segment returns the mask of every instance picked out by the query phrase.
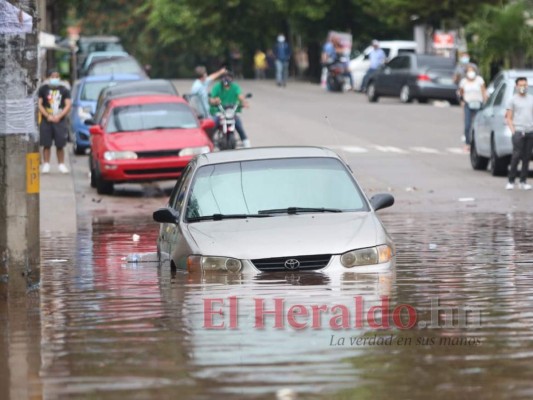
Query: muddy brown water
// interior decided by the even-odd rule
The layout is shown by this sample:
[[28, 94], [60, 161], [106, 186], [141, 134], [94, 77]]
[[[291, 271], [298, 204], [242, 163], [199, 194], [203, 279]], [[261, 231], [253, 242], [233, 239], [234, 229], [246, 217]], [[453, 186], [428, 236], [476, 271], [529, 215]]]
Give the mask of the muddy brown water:
[[[104, 219], [81, 222], [77, 237], [47, 237], [42, 239], [41, 288], [24, 313], [9, 315], [5, 330], [0, 381], [8, 398], [85, 399], [391, 399], [533, 399], [533, 214], [387, 214], [381, 217], [397, 245], [397, 265], [394, 271], [376, 274], [358, 274], [351, 271], [335, 275], [286, 273], [248, 277], [234, 274], [195, 276], [172, 272], [167, 265], [159, 266], [154, 260], [157, 226], [148, 219]], [[372, 327], [368, 311], [385, 301], [390, 305], [389, 327]], [[280, 329], [274, 315], [263, 314], [264, 328], [259, 328], [261, 304], [267, 312], [276, 308], [276, 301], [284, 303]], [[142, 262], [127, 262], [127, 255], [142, 254]], [[313, 311], [320, 307], [330, 310], [313, 320]], [[416, 313], [416, 324], [404, 330], [412, 313]], [[211, 320], [206, 315], [206, 303], [212, 304]], [[288, 313], [290, 308], [300, 313], [291, 321]], [[332, 316], [348, 312], [346, 320]], [[362, 305], [359, 324], [356, 304]], [[459, 313], [464, 312], [467, 318], [460, 322]], [[140, 236], [139, 242], [132, 240], [134, 233]], [[379, 312], [374, 323], [380, 323]], [[455, 312], [453, 320], [445, 319]]]

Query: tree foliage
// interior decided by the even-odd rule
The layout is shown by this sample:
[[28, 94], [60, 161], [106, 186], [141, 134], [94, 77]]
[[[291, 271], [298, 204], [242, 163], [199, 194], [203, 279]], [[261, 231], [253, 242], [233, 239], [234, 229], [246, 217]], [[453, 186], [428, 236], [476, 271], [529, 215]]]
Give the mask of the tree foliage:
[[[456, 28], [471, 22], [479, 14], [481, 19], [492, 18], [495, 9], [512, 0], [444, 0], [440, 1], [412, 0], [285, 0], [57, 0], [58, 9], [69, 10], [67, 23], [81, 23], [83, 35], [100, 34], [113, 34], [121, 37], [127, 50], [145, 63], [152, 64], [155, 75], [169, 77], [190, 76], [196, 63], [204, 63], [212, 69], [224, 62], [228, 55], [229, 47], [236, 46], [240, 48], [245, 66], [251, 69], [252, 56], [256, 48], [266, 49], [272, 46], [278, 33], [283, 32], [295, 46], [307, 48], [312, 69], [315, 73], [319, 70], [318, 61], [321, 45], [329, 30], [352, 32], [355, 47], [365, 47], [372, 38], [385, 39], [411, 39], [414, 22], [424, 22], [436, 28]], [[471, 24], [471, 32], [475, 31], [480, 40], [477, 50], [493, 54], [486, 60], [497, 60], [496, 52], [490, 53], [489, 43], [499, 42], [495, 36], [490, 39], [483, 32], [491, 28], [481, 23]], [[499, 34], [507, 38], [510, 33], [505, 31], [506, 20], [502, 19]]]
[[523, 68], [528, 60], [533, 56], [533, 29], [528, 19], [533, 17], [526, 2], [518, 1], [502, 6], [485, 5], [479, 14], [467, 27], [467, 31], [470, 35], [472, 52], [476, 55], [483, 73], [487, 76], [491, 65], [497, 64], [507, 68]]

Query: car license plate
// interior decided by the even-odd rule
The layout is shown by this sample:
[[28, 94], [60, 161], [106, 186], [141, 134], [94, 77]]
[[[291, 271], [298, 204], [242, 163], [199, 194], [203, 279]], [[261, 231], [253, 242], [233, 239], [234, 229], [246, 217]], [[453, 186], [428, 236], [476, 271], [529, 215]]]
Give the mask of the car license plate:
[[453, 82], [452, 78], [439, 78], [439, 83], [447, 85], [449, 85], [453, 84]]

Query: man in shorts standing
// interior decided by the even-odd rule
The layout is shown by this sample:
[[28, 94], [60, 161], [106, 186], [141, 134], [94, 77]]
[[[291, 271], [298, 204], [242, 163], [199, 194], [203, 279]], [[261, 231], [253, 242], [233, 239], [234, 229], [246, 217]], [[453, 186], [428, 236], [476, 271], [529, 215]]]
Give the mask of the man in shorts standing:
[[67, 142], [68, 132], [67, 116], [71, 107], [70, 91], [65, 86], [61, 84], [60, 76], [57, 70], [52, 70], [49, 74], [49, 79], [40, 88], [38, 92], [38, 106], [41, 117], [40, 130], [40, 143], [43, 148], [43, 164], [41, 172], [44, 174], [50, 172], [51, 146], [55, 144], [57, 159], [59, 164], [58, 168], [61, 173], [70, 173], [64, 162], [64, 148]]

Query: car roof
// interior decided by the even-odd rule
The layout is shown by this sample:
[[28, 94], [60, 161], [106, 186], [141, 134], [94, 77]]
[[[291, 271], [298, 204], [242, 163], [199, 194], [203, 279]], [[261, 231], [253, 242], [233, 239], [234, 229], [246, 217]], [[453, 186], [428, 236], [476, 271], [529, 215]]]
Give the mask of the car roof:
[[379, 43], [380, 47], [387, 46], [397, 45], [398, 46], [411, 46], [416, 47], [416, 43], [415, 41], [403, 40], [393, 40], [389, 41], [379, 41]]
[[106, 58], [99, 59], [92, 62], [89, 68], [91, 68], [96, 65], [99, 65], [105, 63], [114, 63], [127, 62], [132, 61], [138, 64], [138, 62], [133, 56], [129, 55], [126, 56], [122, 55], [111, 55], [110, 57]]
[[516, 78], [520, 76], [529, 76], [533, 75], [533, 70], [523, 69], [514, 69], [510, 70], [502, 71], [504, 75], [505, 75], [509, 78]]
[[173, 95], [163, 94], [137, 94], [124, 97], [112, 99], [107, 103], [113, 107], [130, 105], [143, 104], [171, 102], [179, 103], [188, 104], [183, 98]]
[[81, 78], [79, 82], [95, 82], [116, 81], [134, 81], [141, 80], [138, 74], [131, 74], [119, 73], [121, 74], [97, 75], [92, 75]]
[[327, 148], [310, 146], [278, 146], [274, 147], [259, 147], [222, 151], [202, 154], [196, 157], [199, 166], [204, 165], [216, 164], [232, 162], [260, 160], [265, 159], [294, 158], [306, 158], [313, 157], [336, 158], [341, 160], [339, 156], [333, 151]]
[[116, 36], [104, 35], [95, 35], [93, 36], [81, 36], [79, 37], [79, 41], [86, 42], [109, 42], [113, 43], [121, 40]]
[[174, 85], [169, 80], [161, 79], [145, 79], [137, 81], [119, 85], [107, 88], [102, 91], [101, 96], [107, 99], [113, 98], [121, 96], [139, 93], [168, 94], [179, 96], [178, 92]]

